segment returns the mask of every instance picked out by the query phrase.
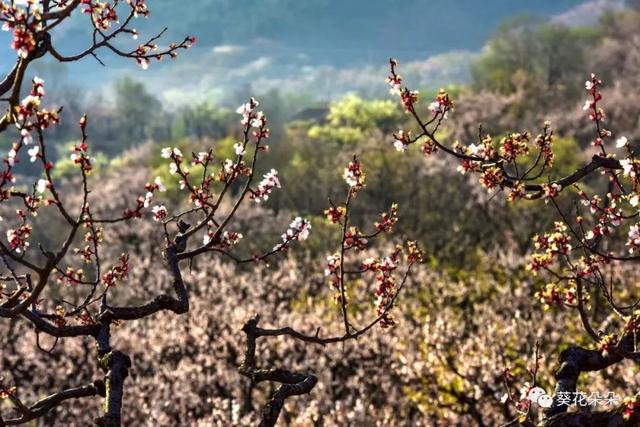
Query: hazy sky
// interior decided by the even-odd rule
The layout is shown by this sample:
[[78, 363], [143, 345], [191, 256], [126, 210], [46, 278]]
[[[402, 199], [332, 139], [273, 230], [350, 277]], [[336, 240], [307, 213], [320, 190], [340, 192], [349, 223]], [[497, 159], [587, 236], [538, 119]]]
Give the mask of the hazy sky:
[[[150, 2], [151, 16], [135, 24], [143, 35], [168, 26], [167, 39], [179, 39], [188, 33], [198, 38], [197, 46], [177, 60], [151, 66], [150, 70], [142, 71], [134, 63], [121, 61], [105, 53], [102, 57], [108, 67], [103, 67], [90, 57], [81, 63], [68, 66], [62, 73], [69, 84], [82, 85], [99, 81], [104, 88], [112, 80], [126, 75], [138, 79], [146, 79], [162, 97], [178, 100], [186, 95], [217, 99], [224, 98], [229, 92], [249, 87], [258, 91], [275, 87], [285, 90], [303, 90], [310, 88], [332, 98], [347, 89], [359, 90], [377, 79], [389, 56], [416, 63], [416, 73], [422, 73], [436, 84], [449, 80], [458, 81], [466, 79], [465, 68], [473, 53], [479, 51], [504, 20], [514, 16], [535, 15], [548, 20], [587, 4], [618, 3], [623, 0], [601, 0], [589, 2], [573, 0], [311, 0], [192, 0], [188, 2], [170, 1]], [[62, 52], [73, 53], [86, 47], [89, 34], [86, 15], [79, 14], [69, 26], [61, 28], [54, 40]], [[7, 69], [16, 56], [8, 48], [0, 53], [0, 68]], [[434, 63], [425, 61], [434, 55], [460, 51], [451, 58]], [[592, 13], [588, 11], [567, 16], [572, 20], [584, 20]], [[0, 35], [0, 44], [8, 45], [7, 32]], [[38, 71], [46, 75], [54, 72], [45, 66]]]

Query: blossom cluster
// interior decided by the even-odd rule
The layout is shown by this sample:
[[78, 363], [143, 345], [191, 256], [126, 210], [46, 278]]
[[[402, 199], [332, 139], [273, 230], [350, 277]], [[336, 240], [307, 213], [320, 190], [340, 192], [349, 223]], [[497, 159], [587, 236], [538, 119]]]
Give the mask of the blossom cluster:
[[619, 339], [618, 335], [614, 333], [610, 334], [606, 334], [601, 337], [597, 347], [605, 358], [611, 353], [612, 349], [616, 347], [618, 343]]
[[395, 224], [398, 222], [398, 203], [392, 203], [391, 207], [389, 212], [385, 212], [381, 214], [381, 220], [374, 223], [375, 228], [379, 232], [390, 232]]
[[640, 310], [635, 310], [631, 316], [628, 316], [625, 328], [626, 332], [635, 333], [636, 333], [640, 332]]
[[[5, 171], [3, 179], [0, 184], [0, 188], [13, 178], [10, 168], [19, 161], [18, 157], [19, 153], [24, 146], [32, 146], [27, 151], [31, 162], [35, 162], [37, 159], [42, 158], [43, 154], [39, 145], [34, 145], [33, 131], [39, 132], [59, 123], [59, 116], [58, 111], [51, 111], [46, 109], [40, 108], [42, 99], [46, 93], [44, 87], [44, 81], [38, 77], [34, 77], [30, 93], [15, 107], [13, 114], [15, 121], [15, 125], [18, 129], [20, 133], [20, 137], [19, 142], [12, 144], [12, 147], [4, 161], [9, 168]], [[53, 168], [53, 164], [46, 162], [44, 166], [46, 171]]]
[[84, 270], [81, 268], [75, 269], [69, 266], [68, 266], [65, 271], [60, 271], [57, 277], [57, 281], [61, 284], [67, 284], [73, 286], [77, 285], [84, 282], [85, 274]]
[[407, 274], [411, 265], [422, 260], [422, 254], [414, 242], [408, 242], [406, 250], [399, 244], [390, 255], [382, 258], [369, 257], [357, 265], [353, 271], [345, 270], [345, 264], [348, 253], [354, 251], [360, 252], [367, 248], [372, 240], [382, 233], [390, 233], [398, 220], [398, 205], [393, 203], [388, 212], [380, 213], [380, 220], [373, 223], [374, 231], [370, 233], [363, 233], [358, 226], [350, 224], [351, 191], [364, 186], [364, 174], [362, 164], [355, 156], [345, 170], [343, 176], [350, 189], [346, 204], [338, 205], [333, 204], [324, 212], [329, 224], [338, 224], [342, 226], [342, 237], [340, 249], [334, 253], [327, 256], [324, 273], [328, 278], [329, 287], [335, 291], [334, 300], [345, 309], [349, 303], [347, 293], [345, 289], [345, 275], [362, 275], [368, 272], [374, 273], [376, 286], [374, 297], [378, 322], [383, 329], [395, 324], [390, 311], [398, 293], [398, 280], [394, 274], [399, 267], [402, 254], [406, 252]]
[[365, 235], [360, 232], [356, 226], [351, 226], [345, 231], [344, 238], [344, 245], [345, 249], [350, 249], [354, 248], [360, 250], [364, 250], [369, 240]]
[[[616, 227], [621, 225], [625, 216], [622, 210], [619, 206], [622, 199], [622, 195], [611, 193], [605, 195], [606, 200], [603, 204], [602, 196], [596, 195], [592, 197], [588, 197], [584, 191], [579, 191], [579, 195], [582, 205], [588, 208], [591, 215], [594, 221], [592, 226], [588, 229], [584, 223], [583, 217], [577, 218], [577, 222], [581, 224], [585, 230], [584, 239], [589, 243], [597, 242], [600, 238], [608, 236], [614, 233]], [[630, 251], [633, 252], [633, 245], [630, 245]], [[630, 230], [630, 237], [633, 231]]]
[[274, 188], [282, 188], [278, 177], [278, 173], [275, 169], [271, 169], [270, 171], [263, 176], [263, 180], [259, 183], [257, 189], [253, 191], [249, 198], [253, 199], [257, 203], [268, 200], [269, 196]]
[[91, 15], [91, 20], [97, 28], [103, 31], [109, 29], [113, 23], [117, 22], [119, 20], [115, 7], [109, 2], [90, 0], [81, 0], [81, 4], [84, 6], [83, 13]]
[[93, 257], [97, 257], [97, 249], [103, 240], [103, 229], [95, 226], [91, 222], [89, 215], [85, 215], [87, 218], [85, 223], [85, 227], [90, 229], [85, 234], [84, 238], [85, 246], [81, 248], [75, 248], [74, 253], [78, 255], [83, 262], [88, 264], [93, 261]]
[[380, 325], [383, 329], [394, 325], [395, 321], [389, 311], [396, 294], [397, 282], [393, 274], [399, 265], [399, 259], [402, 248], [398, 246], [390, 255], [385, 257], [380, 260], [372, 259], [368, 259], [363, 262], [363, 269], [375, 273], [376, 286], [375, 293], [376, 300], [375, 302], [377, 315], [382, 317]]
[[[383, 329], [395, 325], [395, 321], [392, 315], [391, 310], [398, 293], [398, 280], [393, 274], [399, 267], [403, 251], [406, 255], [406, 262], [409, 269], [415, 263], [422, 261], [422, 254], [415, 241], [408, 241], [405, 250], [404, 246], [398, 245], [391, 254], [380, 259], [374, 258], [368, 258], [363, 261], [361, 267], [363, 271], [373, 273], [375, 276], [376, 288], [374, 293], [375, 297], [376, 312], [380, 319], [380, 325]], [[402, 280], [406, 280], [406, 276]]]
[[453, 102], [449, 96], [444, 89], [440, 89], [433, 102], [429, 106], [429, 110], [435, 115], [440, 115], [446, 119], [449, 111], [453, 109]]
[[551, 265], [555, 258], [562, 256], [567, 256], [572, 250], [571, 240], [567, 232], [567, 227], [564, 222], [556, 221], [554, 227], [554, 231], [546, 233], [542, 235], [535, 235], [533, 241], [537, 252], [533, 254], [532, 261], [528, 264], [527, 269], [535, 273]]
[[[236, 111], [238, 114], [242, 115], [241, 123], [249, 128], [255, 128], [254, 135], [258, 139], [268, 138], [269, 134], [269, 130], [266, 127], [267, 123], [267, 119], [265, 115], [262, 111], [255, 111], [260, 102], [251, 97], [250, 101], [240, 106]], [[240, 155], [238, 152], [240, 147], [235, 147], [236, 153]]]
[[[403, 85], [403, 81], [402, 76], [398, 74], [396, 70], [399, 64], [396, 59], [391, 58], [389, 61], [390, 67], [390, 75], [385, 79], [390, 87], [390, 93], [400, 97], [401, 103], [403, 108], [406, 113], [416, 114], [415, 104], [419, 101], [419, 91], [415, 90], [411, 90]], [[454, 104], [448, 93], [444, 89], [440, 89], [435, 98], [428, 106], [429, 111], [433, 114], [433, 120], [440, 119], [446, 119], [449, 113], [453, 108]], [[402, 139], [396, 138], [394, 144], [399, 151], [403, 151], [407, 148]]]
[[529, 142], [530, 134], [526, 133], [510, 133], [500, 141], [500, 155], [509, 162], [512, 162], [520, 156], [529, 154]]
[[491, 190], [501, 186], [504, 180], [504, 176], [502, 170], [498, 167], [489, 167], [484, 170], [479, 180], [480, 184], [481, 184], [489, 190]]
[[115, 286], [117, 282], [124, 280], [129, 274], [129, 258], [128, 254], [123, 254], [118, 258], [118, 263], [110, 268], [102, 277], [102, 283], [107, 287], [111, 287]]
[[598, 79], [596, 75], [592, 73], [590, 80], [585, 81], [585, 88], [591, 97], [585, 101], [583, 108], [584, 110], [589, 112], [589, 116], [592, 121], [600, 121], [605, 118], [605, 114], [602, 108], [598, 107], [598, 102], [603, 98], [598, 88], [603, 84], [602, 80]]
[[224, 231], [221, 238], [217, 242], [212, 242], [215, 236], [215, 232], [211, 230], [208, 230], [203, 239], [203, 245], [209, 245], [211, 244], [221, 248], [230, 248], [235, 245], [243, 238], [243, 234], [233, 231]]
[[544, 166], [548, 167], [552, 166], [555, 157], [552, 146], [553, 144], [553, 134], [550, 130], [551, 124], [548, 120], [544, 124], [544, 132], [536, 136], [534, 143], [540, 152], [544, 162]]
[[536, 292], [534, 297], [542, 303], [545, 309], [555, 305], [561, 306], [566, 305], [570, 306], [576, 304], [576, 290], [572, 287], [563, 289], [556, 283], [548, 283], [543, 289]]
[[[123, 217], [127, 219], [138, 218], [142, 217], [143, 210], [149, 208], [155, 196], [156, 192], [165, 192], [166, 188], [162, 182], [161, 177], [156, 177], [152, 183], [146, 183], [145, 186], [146, 193], [143, 195], [139, 195], [136, 199], [136, 205], [133, 209], [127, 208], [124, 210]], [[161, 204], [152, 207], [153, 219], [156, 221], [163, 221], [168, 214], [166, 207]]]
[[336, 291], [340, 291], [341, 273], [340, 267], [341, 257], [341, 253], [334, 253], [326, 257], [326, 266], [324, 272], [325, 276], [329, 277], [329, 285], [332, 290]]
[[341, 223], [342, 219], [346, 213], [346, 208], [343, 206], [332, 206], [324, 211], [325, 216], [330, 223], [333, 224]]
[[623, 402], [623, 419], [628, 420], [638, 412], [638, 408], [640, 408], [640, 394], [636, 394], [635, 396], [631, 397], [626, 397]]
[[251, 168], [248, 167], [243, 160], [235, 162], [230, 159], [225, 159], [222, 165], [222, 167], [218, 175], [218, 180], [222, 182], [231, 182], [235, 180], [241, 176], [250, 176], [252, 172]]
[[408, 148], [411, 143], [411, 137], [410, 132], [406, 132], [401, 130], [394, 134], [394, 146], [398, 152], [405, 152]]
[[135, 18], [136, 17], [141, 16], [145, 17], [148, 16], [149, 12], [147, 6], [145, 2], [147, 0], [127, 0], [127, 1], [131, 6], [133, 10]]
[[0, 2], [0, 19], [3, 23], [2, 30], [13, 32], [13, 38], [11, 46], [21, 58], [27, 58], [29, 54], [35, 50], [37, 45], [36, 36], [37, 32], [42, 31], [42, 22], [41, 11], [36, 1], [32, 0], [26, 1], [5, 3], [7, 2]]
[[348, 185], [351, 187], [354, 192], [364, 187], [365, 185], [365, 178], [366, 176], [364, 172], [361, 164], [358, 159], [354, 159], [354, 160], [350, 162], [344, 170], [343, 176]]
[[557, 183], [546, 183], [541, 185], [543, 190], [544, 197], [547, 199], [553, 198], [557, 197], [560, 193], [562, 189], [561, 185]]
[[[495, 154], [494, 141], [490, 134], [485, 134], [478, 144], [472, 143], [466, 146], [462, 145], [456, 142], [453, 149], [467, 156], [479, 159], [478, 161], [473, 161], [473, 165], [481, 166], [480, 160], [490, 160], [494, 158]], [[500, 151], [505, 151], [503, 144]], [[504, 141], [508, 140], [506, 137]]]
[[61, 305], [57, 305], [54, 312], [53, 319], [54, 324], [58, 327], [63, 327], [67, 325], [67, 321], [65, 318], [67, 314], [66, 310]]
[[292, 242], [296, 240], [301, 241], [306, 240], [309, 236], [310, 231], [312, 227], [310, 222], [306, 219], [300, 217], [296, 217], [290, 224], [288, 229], [286, 231], [281, 237], [283, 242], [274, 246], [273, 250], [276, 251], [286, 248]]
[[28, 240], [32, 232], [32, 227], [25, 222], [17, 228], [7, 230], [6, 235], [9, 247], [17, 253], [21, 253], [25, 251], [29, 246]]
[[[19, 161], [19, 154], [25, 146], [32, 146], [26, 150], [31, 162], [41, 159], [46, 177], [54, 165], [45, 159], [41, 143], [34, 144], [33, 132], [41, 133], [45, 129], [59, 122], [58, 112], [40, 108], [41, 100], [45, 96], [44, 83], [42, 79], [35, 77], [32, 82], [31, 90], [15, 109], [13, 113], [15, 125], [20, 131], [19, 141], [14, 143], [4, 159], [5, 168], [0, 174], [0, 201], [10, 199], [16, 179], [12, 169]], [[9, 248], [17, 253], [23, 253], [29, 246], [28, 240], [33, 229], [27, 222], [27, 213], [22, 209], [16, 209], [16, 216], [20, 223], [18, 227], [8, 229], [6, 233]], [[57, 201], [45, 199], [43, 195], [51, 186], [51, 182], [46, 178], [40, 178], [33, 184], [33, 193], [25, 196], [23, 200], [26, 209], [33, 215], [37, 215], [37, 209], [42, 205], [48, 205]]]
[[387, 82], [390, 86], [390, 92], [391, 94], [400, 96], [401, 102], [405, 112], [413, 112], [414, 104], [418, 102], [418, 98], [419, 92], [410, 90], [402, 86], [402, 77], [395, 71], [398, 64], [397, 60], [393, 59], [390, 59], [391, 73], [387, 78]]

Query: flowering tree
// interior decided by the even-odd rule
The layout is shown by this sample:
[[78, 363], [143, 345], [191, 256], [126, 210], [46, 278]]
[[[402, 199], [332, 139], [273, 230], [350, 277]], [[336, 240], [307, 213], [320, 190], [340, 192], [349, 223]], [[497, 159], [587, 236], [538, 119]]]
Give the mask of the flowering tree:
[[[329, 222], [340, 227], [341, 238], [336, 252], [328, 256], [325, 272], [330, 287], [335, 293], [334, 299], [339, 307], [344, 333], [332, 336], [321, 336], [319, 326], [314, 334], [307, 334], [288, 327], [276, 329], [265, 329], [258, 327], [259, 316], [254, 317], [245, 323], [243, 330], [247, 337], [247, 347], [240, 372], [252, 380], [252, 384], [267, 381], [277, 382], [282, 384], [273, 394], [263, 410], [261, 425], [274, 425], [286, 398], [290, 396], [311, 392], [318, 379], [312, 374], [301, 374], [278, 368], [272, 369], [257, 369], [256, 364], [256, 340], [262, 337], [275, 336], [287, 336], [303, 342], [323, 346], [347, 341], [359, 338], [377, 325], [383, 328], [392, 327], [395, 322], [391, 312], [398, 296], [405, 284], [413, 265], [422, 260], [422, 255], [414, 241], [408, 241], [405, 247], [398, 245], [388, 256], [359, 259], [357, 253], [365, 250], [375, 238], [384, 233], [389, 233], [398, 220], [397, 213], [397, 205], [393, 204], [388, 212], [381, 214], [380, 220], [375, 222], [371, 231], [363, 231], [353, 224], [351, 216], [351, 206], [358, 193], [365, 185], [365, 175], [362, 165], [355, 156], [344, 170], [344, 178], [349, 187], [345, 202], [336, 205], [330, 200], [331, 205], [325, 212]], [[374, 276], [376, 315], [365, 326], [357, 327], [349, 320], [350, 292], [349, 285], [359, 278], [369, 274]], [[274, 251], [279, 250], [294, 237], [306, 237], [308, 229], [299, 217], [291, 225], [291, 228], [282, 236], [283, 242], [274, 247]], [[399, 272], [404, 259], [405, 266], [404, 271]]]
[[[4, 219], [7, 242], [0, 243], [0, 251], [3, 263], [1, 318], [21, 317], [33, 323], [37, 334], [44, 333], [56, 338], [88, 336], [96, 339], [99, 362], [105, 374], [104, 379], [91, 384], [58, 392], [31, 405], [21, 402], [15, 387], [0, 381], [0, 394], [14, 404], [18, 414], [7, 419], [0, 416], [0, 424], [21, 424], [36, 418], [68, 399], [100, 395], [105, 396], [105, 414], [97, 422], [103, 425], [119, 425], [123, 386], [130, 362], [128, 356], [110, 348], [109, 325], [120, 320], [143, 317], [164, 309], [180, 312], [188, 310], [188, 295], [180, 276], [174, 244], [167, 246], [167, 262], [174, 271], [176, 298], [165, 295], [139, 307], [117, 307], [109, 305], [108, 290], [127, 277], [130, 259], [125, 253], [106, 267], [100, 257], [104, 225], [139, 218], [155, 192], [163, 190], [160, 182], [147, 185], [147, 196], [138, 198], [136, 207], [117, 218], [98, 218], [91, 208], [90, 191], [87, 179], [92, 170], [92, 160], [88, 152], [85, 116], [80, 121], [81, 142], [72, 148], [71, 159], [77, 164], [82, 183], [78, 190], [84, 195], [81, 206], [71, 208], [65, 203], [52, 176], [53, 163], [48, 159], [45, 141], [45, 131], [59, 122], [59, 110], [47, 110], [40, 105], [45, 95], [43, 80], [33, 77], [29, 94], [22, 98], [29, 65], [47, 54], [62, 62], [75, 61], [91, 55], [99, 61], [100, 49], [107, 49], [119, 56], [133, 59], [145, 69], [151, 60], [177, 56], [178, 50], [190, 47], [196, 40], [189, 36], [178, 44], [173, 43], [163, 50], [154, 43], [162, 33], [129, 51], [114, 43], [122, 35], [139, 36], [131, 24], [134, 19], [149, 14], [144, 0], [107, 3], [86, 0], [60, 1], [12, 1], [0, 3], [0, 18], [4, 30], [13, 33], [12, 49], [17, 53], [16, 63], [0, 84], [0, 95], [7, 106], [6, 112], [0, 120], [0, 131], [7, 131], [12, 124], [18, 131], [15, 142], [5, 158], [0, 185], [1, 201], [16, 206], [16, 217]], [[71, 17], [77, 10], [87, 14], [93, 30], [92, 44], [79, 54], [61, 54], [52, 39], [52, 30]], [[46, 215], [60, 214], [68, 226], [67, 231], [59, 230], [65, 237], [58, 249], [47, 248], [40, 244], [30, 249], [33, 218], [42, 211]], [[85, 289], [83, 298], [54, 305], [43, 298], [44, 291], [56, 281]], [[34, 183], [18, 182], [14, 170], [25, 151], [31, 162], [40, 164], [42, 176]], [[72, 258], [87, 265], [83, 268], [75, 268]]]
[[[132, 363], [129, 356], [112, 345], [113, 326], [169, 311], [181, 315], [190, 309], [190, 293], [181, 273], [184, 265], [203, 255], [215, 252], [240, 264], [265, 261], [307, 238], [311, 228], [310, 221], [297, 217], [271, 250], [244, 259], [233, 250], [244, 236], [233, 229], [241, 205], [251, 201], [263, 203], [280, 184], [277, 171], [271, 169], [258, 183], [255, 175], [260, 157], [269, 150], [265, 142], [269, 135], [266, 116], [257, 110], [258, 102], [252, 99], [237, 110], [242, 117], [242, 140], [234, 145], [235, 158], [215, 159], [212, 150], [184, 155], [178, 148], [166, 147], [161, 153], [189, 204], [183, 209], [172, 213], [157, 197], [166, 190], [160, 177], [150, 181], [122, 214], [111, 216], [97, 209], [91, 194], [93, 162], [89, 149], [88, 120], [84, 115], [79, 122], [80, 142], [72, 146], [70, 155], [79, 176], [75, 189], [81, 196], [79, 204], [72, 204], [52, 173], [55, 166], [48, 157], [45, 131], [59, 122], [59, 110], [45, 109], [42, 105], [45, 94], [44, 81], [33, 76], [28, 95], [23, 96], [29, 63], [47, 55], [65, 63], [92, 56], [100, 62], [99, 51], [106, 49], [119, 56], [132, 59], [146, 70], [151, 60], [177, 56], [178, 50], [190, 47], [196, 40], [190, 36], [161, 50], [155, 43], [161, 33], [129, 51], [114, 44], [120, 35], [139, 36], [130, 25], [135, 18], [149, 14], [144, 0], [104, 2], [88, 0], [56, 0], [0, 2], [0, 16], [4, 29], [13, 33], [12, 47], [17, 54], [16, 63], [0, 85], [0, 95], [8, 105], [0, 124], [0, 131], [15, 131], [15, 142], [5, 158], [0, 183], [0, 201], [15, 208], [15, 216], [3, 218], [6, 240], [0, 243], [3, 271], [0, 298], [0, 317], [32, 323], [39, 347], [45, 354], [53, 351], [41, 345], [41, 334], [57, 339], [89, 337], [95, 341], [98, 365], [104, 374], [92, 383], [59, 391], [33, 403], [22, 402], [21, 391], [27, 384], [12, 384], [0, 378], [0, 397], [12, 406], [7, 414], [0, 413], [0, 426], [23, 424], [40, 417], [67, 400], [101, 396], [104, 400], [104, 414], [94, 421], [101, 426], [120, 426], [126, 380]], [[350, 210], [358, 192], [365, 187], [365, 175], [361, 164], [355, 156], [343, 173], [348, 189], [345, 202], [329, 206], [327, 219], [341, 228], [338, 251], [327, 259], [327, 272], [345, 332], [334, 336], [302, 332], [289, 327], [270, 329], [258, 327], [259, 315], [252, 318], [242, 327], [247, 339], [247, 347], [240, 373], [256, 384], [265, 381], [281, 383], [264, 408], [261, 425], [274, 425], [287, 397], [307, 393], [316, 385], [316, 377], [279, 368], [267, 369], [257, 368], [256, 341], [264, 337], [285, 336], [312, 345], [329, 345], [359, 338], [377, 325], [385, 329], [395, 324], [391, 311], [413, 265], [422, 258], [414, 242], [398, 246], [386, 257], [359, 260], [357, 255], [379, 235], [390, 232], [397, 220], [397, 206], [393, 205], [367, 233], [353, 223]], [[136, 304], [118, 299], [117, 290], [135, 267], [135, 260], [126, 252], [115, 258], [105, 256], [110, 226], [145, 219], [156, 221], [158, 232], [164, 236], [163, 258], [172, 280], [172, 292], [159, 294], [147, 302]], [[88, 14], [93, 32], [92, 44], [79, 54], [61, 54], [53, 42], [51, 31], [78, 11]], [[355, 326], [350, 319], [354, 280], [369, 273], [375, 277], [375, 299], [375, 314], [365, 326]], [[37, 238], [38, 228], [50, 224], [53, 217], [62, 218], [67, 229], [56, 230], [60, 240], [55, 248]], [[16, 171], [21, 160], [41, 165], [39, 178], [19, 177]], [[118, 246], [127, 242], [110, 242]]]
[[[546, 407], [543, 424], [547, 426], [611, 425], [637, 425], [640, 421], [640, 393], [633, 392], [612, 410], [597, 412], [567, 412], [577, 388], [578, 379], [582, 373], [602, 370], [626, 360], [635, 361], [639, 359], [638, 336], [640, 329], [637, 290], [627, 281], [629, 272], [621, 267], [638, 260], [637, 252], [640, 245], [640, 227], [637, 222], [640, 197], [639, 165], [630, 141], [621, 135], [612, 143], [613, 133], [604, 127], [605, 115], [599, 90], [603, 83], [594, 75], [584, 84], [589, 96], [583, 107], [595, 128], [592, 144], [595, 153], [589, 162], [568, 176], [554, 180], [548, 176], [554, 160], [553, 145], [554, 136], [549, 122], [545, 122], [541, 133], [535, 137], [527, 133], [509, 133], [497, 141], [480, 129], [477, 142], [466, 145], [458, 143], [444, 144], [437, 131], [453, 109], [453, 103], [448, 94], [442, 90], [428, 107], [425, 119], [418, 105], [418, 92], [406, 87], [397, 71], [398, 63], [391, 59], [388, 80], [392, 93], [399, 96], [405, 112], [415, 119], [416, 131], [397, 131], [393, 146], [404, 153], [412, 144], [421, 144], [421, 151], [426, 157], [440, 151], [458, 161], [461, 174], [478, 174], [480, 184], [491, 192], [506, 192], [509, 201], [541, 199], [555, 208], [559, 217], [552, 231], [535, 236], [535, 250], [527, 267], [531, 274], [543, 276], [549, 283], [535, 295], [546, 308], [574, 310], [586, 334], [592, 342], [591, 346], [572, 345], [560, 352], [558, 369], [555, 374], [556, 384], [552, 399], [535, 392], [538, 355], [530, 372], [533, 384], [527, 384], [519, 397], [510, 391], [512, 377], [507, 369], [504, 374], [507, 391], [503, 401], [514, 406], [520, 416], [509, 424], [531, 425], [532, 406]], [[574, 202], [567, 208], [559, 199], [562, 192]]]

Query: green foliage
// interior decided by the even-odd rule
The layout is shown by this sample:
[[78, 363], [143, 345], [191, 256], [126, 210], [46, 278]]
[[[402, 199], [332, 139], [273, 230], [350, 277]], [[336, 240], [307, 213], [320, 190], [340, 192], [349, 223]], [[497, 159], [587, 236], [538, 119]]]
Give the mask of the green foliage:
[[198, 139], [209, 138], [219, 138], [225, 136], [231, 129], [234, 124], [234, 120], [236, 116], [231, 110], [217, 107], [209, 103], [200, 103], [190, 107], [184, 107], [178, 114], [178, 116], [174, 122], [171, 131], [172, 137], [178, 139], [188, 137], [194, 137]]
[[365, 100], [356, 95], [350, 94], [339, 101], [331, 104], [326, 123], [312, 126], [307, 133], [310, 138], [327, 141], [335, 141], [347, 145], [354, 145], [361, 141], [367, 132], [377, 128], [385, 132], [390, 132], [400, 120], [402, 116], [397, 104], [390, 100]]
[[161, 128], [168, 125], [162, 121], [163, 115], [162, 105], [158, 99], [148, 92], [144, 84], [127, 77], [116, 82], [114, 86], [116, 126], [118, 126], [120, 134], [126, 136], [127, 140], [123, 147], [117, 147], [120, 149], [141, 143], [146, 139], [151, 137]]
[[556, 91], [557, 95], [566, 96], [566, 91], [576, 87], [575, 78], [584, 75], [589, 51], [599, 39], [600, 34], [598, 29], [584, 28], [571, 28], [553, 24], [541, 25], [537, 22], [519, 20], [504, 25], [498, 33], [489, 42], [486, 50], [473, 66], [472, 73], [475, 89], [486, 90], [507, 94], [527, 88]]
[[345, 96], [341, 101], [332, 104], [328, 116], [328, 121], [331, 126], [339, 126], [344, 125], [359, 128], [363, 130], [370, 130], [377, 127], [383, 129], [395, 124], [401, 116], [397, 103], [390, 100], [365, 100], [353, 94]]

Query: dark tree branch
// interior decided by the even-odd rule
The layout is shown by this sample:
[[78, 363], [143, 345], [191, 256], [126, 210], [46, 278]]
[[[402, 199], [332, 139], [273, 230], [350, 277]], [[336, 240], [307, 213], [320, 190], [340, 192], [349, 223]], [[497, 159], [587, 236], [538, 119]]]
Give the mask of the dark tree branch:
[[548, 418], [538, 425], [541, 427], [629, 427], [637, 427], [640, 423], [640, 414], [636, 411], [628, 420], [623, 417], [624, 406], [619, 406], [609, 411], [587, 412], [561, 413]]
[[128, 374], [131, 363], [130, 357], [119, 351], [111, 351], [99, 359], [99, 364], [105, 374], [105, 415], [99, 418], [95, 421], [98, 426], [103, 427], [120, 427], [121, 423], [121, 416], [122, 404], [124, 393], [124, 382]]
[[104, 396], [105, 392], [103, 382], [99, 380], [90, 385], [75, 388], [67, 389], [44, 398], [36, 402], [28, 408], [22, 407], [23, 412], [21, 416], [17, 418], [9, 419], [3, 421], [0, 417], [0, 427], [4, 425], [17, 425], [26, 423], [35, 419], [43, 415], [67, 400], [80, 398], [98, 396], [96, 395]]
[[247, 347], [245, 354], [244, 361], [238, 369], [240, 373], [248, 378], [255, 384], [265, 381], [276, 382], [282, 384], [273, 394], [262, 410], [262, 416], [259, 427], [271, 427], [275, 425], [285, 402], [288, 397], [306, 394], [310, 393], [317, 383], [317, 377], [312, 374], [305, 374], [295, 373], [285, 369], [257, 369], [255, 356], [256, 340], [262, 336], [261, 331], [257, 326], [260, 317], [256, 315], [245, 323], [242, 330], [246, 335], [247, 339]]
[[[573, 395], [576, 391], [580, 374], [584, 372], [591, 372], [604, 370], [610, 366], [620, 362], [624, 359], [623, 352], [633, 350], [634, 342], [633, 331], [624, 335], [616, 347], [605, 355], [599, 350], [591, 350], [576, 346], [570, 347], [561, 352], [559, 357], [560, 367], [555, 373], [556, 383], [552, 406], [545, 411], [546, 422], [544, 427], [576, 426], [580, 425], [607, 426], [635, 426], [640, 419], [637, 412], [632, 419], [637, 423], [625, 423], [619, 410], [596, 412], [585, 415], [567, 414], [568, 405], [561, 404], [560, 395]], [[588, 416], [594, 417], [588, 423], [584, 423]]]
[[175, 245], [170, 245], [165, 251], [165, 257], [173, 278], [173, 286], [176, 297], [167, 294], [159, 295], [149, 302], [141, 306], [125, 307], [109, 307], [98, 316], [99, 321], [108, 322], [115, 320], [131, 320], [138, 319], [152, 315], [163, 310], [169, 310], [177, 314], [181, 314], [186, 313], [189, 309], [189, 294], [183, 280], [177, 257], [178, 253]]

